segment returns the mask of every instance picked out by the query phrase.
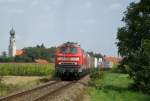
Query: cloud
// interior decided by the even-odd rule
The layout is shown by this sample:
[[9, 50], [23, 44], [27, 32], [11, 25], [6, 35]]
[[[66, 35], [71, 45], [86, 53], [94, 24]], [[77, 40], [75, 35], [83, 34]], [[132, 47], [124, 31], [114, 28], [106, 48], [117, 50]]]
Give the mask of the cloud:
[[12, 8], [11, 10], [10, 8], [8, 12], [17, 14], [21, 14], [25, 12], [24, 11], [23, 9]]
[[19, 0], [0, 0], [0, 3], [14, 3], [18, 1]]
[[51, 9], [51, 7], [46, 5], [44, 7], [43, 5], [43, 10], [48, 11], [52, 10]]
[[85, 2], [82, 6], [81, 4], [81, 8], [92, 8], [92, 2], [89, 1]]
[[110, 5], [109, 8], [112, 9], [118, 9], [122, 6], [121, 5], [120, 3], [114, 3]]
[[51, 3], [55, 6], [59, 6], [62, 2], [61, 0], [55, 0]]
[[80, 29], [79, 32], [81, 33], [85, 33], [87, 31], [83, 29]]
[[136, 3], [139, 3], [141, 1], [139, 0], [135, 0]]
[[96, 22], [96, 20], [94, 19], [89, 19], [84, 21], [86, 22], [84, 23], [91, 24], [95, 24]]
[[39, 4], [39, 0], [34, 0], [31, 2], [31, 6], [37, 6]]
[[16, 33], [16, 38], [17, 40], [21, 40], [21, 37], [17, 34]]

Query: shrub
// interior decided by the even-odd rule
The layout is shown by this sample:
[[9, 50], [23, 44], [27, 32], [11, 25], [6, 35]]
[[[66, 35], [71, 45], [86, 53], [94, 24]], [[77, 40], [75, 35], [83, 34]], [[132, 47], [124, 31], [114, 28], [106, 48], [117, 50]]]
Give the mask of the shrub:
[[103, 89], [104, 84], [103, 83], [102, 81], [104, 74], [102, 71], [99, 71], [95, 69], [94, 69], [90, 72], [90, 76], [91, 80], [89, 81], [89, 85], [95, 87], [97, 89]]
[[92, 69], [94, 70], [91, 70], [90, 74], [90, 78], [93, 79], [101, 79], [103, 76], [103, 72], [96, 69]]
[[127, 65], [124, 65], [122, 61], [117, 65], [116, 65], [112, 68], [112, 72], [117, 73], [125, 73], [126, 75], [127, 71]]

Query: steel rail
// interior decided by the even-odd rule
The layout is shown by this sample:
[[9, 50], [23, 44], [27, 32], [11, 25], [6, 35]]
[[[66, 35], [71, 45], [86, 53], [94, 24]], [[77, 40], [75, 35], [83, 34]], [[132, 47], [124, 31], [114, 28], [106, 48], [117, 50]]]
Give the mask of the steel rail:
[[32, 94], [32, 92], [36, 92], [36, 91], [44, 88], [50, 86], [57, 84], [62, 81], [55, 81], [53, 82], [49, 82], [44, 84], [31, 89], [20, 92], [13, 94], [9, 95], [5, 97], [0, 98], [0, 101], [11, 101], [11, 100], [19, 97], [20, 98], [22, 96], [24, 96], [28, 94]]
[[48, 93], [42, 96], [37, 98], [34, 100], [32, 101], [46, 101], [44, 99], [52, 97], [55, 97], [53, 96], [58, 94], [57, 93], [64, 89], [66, 89], [73, 84], [77, 82], [70, 82], [66, 84]]

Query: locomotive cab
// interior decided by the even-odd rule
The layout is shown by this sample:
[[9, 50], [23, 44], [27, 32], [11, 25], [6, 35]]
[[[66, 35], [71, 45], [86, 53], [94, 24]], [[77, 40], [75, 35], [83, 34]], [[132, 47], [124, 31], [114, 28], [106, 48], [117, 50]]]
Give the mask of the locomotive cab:
[[57, 76], [62, 77], [66, 76], [69, 77], [75, 76], [79, 76], [79, 73], [82, 72], [82, 68], [81, 67], [83, 63], [83, 60], [82, 51], [79, 45], [75, 44], [64, 44], [60, 46], [59, 46], [56, 51], [55, 58], [55, 69]]

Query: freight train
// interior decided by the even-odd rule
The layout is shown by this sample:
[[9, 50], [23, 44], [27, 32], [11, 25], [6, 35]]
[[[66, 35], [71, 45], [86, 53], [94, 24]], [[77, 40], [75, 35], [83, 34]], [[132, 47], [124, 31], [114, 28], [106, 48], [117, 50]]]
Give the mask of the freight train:
[[82, 76], [88, 73], [91, 68], [94, 67], [94, 58], [92, 57], [81, 48], [81, 46], [76, 43], [66, 42], [68, 43], [65, 43], [61, 45], [56, 48], [55, 59], [55, 69], [56, 75], [62, 79], [67, 78], [74, 78], [78, 79]]

